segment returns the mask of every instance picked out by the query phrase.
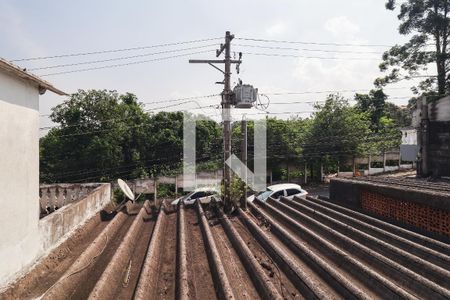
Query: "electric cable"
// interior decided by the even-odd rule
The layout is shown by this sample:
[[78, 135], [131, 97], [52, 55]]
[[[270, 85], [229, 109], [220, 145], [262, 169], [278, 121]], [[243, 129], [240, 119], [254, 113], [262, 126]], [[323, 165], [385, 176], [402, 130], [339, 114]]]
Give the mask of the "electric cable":
[[40, 67], [28, 69], [29, 71], [33, 71], [49, 69], [58, 68], [68, 67], [81, 65], [92, 64], [115, 61], [130, 59], [142, 57], [152, 56], [162, 54], [181, 52], [191, 50], [206, 48], [216, 46], [213, 44], [209, 44], [207, 45], [178, 49], [169, 50], [142, 54], [130, 56], [120, 57], [101, 60], [96, 60], [74, 63], [67, 64], [51, 65], [53, 66]]
[[328, 50], [320, 49], [298, 48], [289, 47], [267, 46], [256, 45], [246, 44], [236, 44], [235, 42], [234, 46], [244, 47], [255, 48], [267, 49], [278, 50], [287, 50], [296, 51], [315, 52], [332, 53], [353, 54], [383, 54], [383, 52], [379, 51], [363, 51], [341, 50]]
[[297, 55], [289, 54], [267, 53], [247, 52], [240, 52], [247, 55], [263, 56], [278, 57], [286, 57], [297, 58], [312, 59], [333, 60], [377, 60], [381, 60], [378, 58], [374, 58], [354, 57], [330, 57], [310, 56]]
[[139, 50], [163, 47], [180, 45], [196, 43], [216, 40], [223, 39], [221, 36], [216, 38], [211, 38], [201, 39], [186, 41], [167, 43], [153, 45], [128, 48], [117, 49], [109, 50], [104, 50], [87, 52], [83, 52], [64, 54], [49, 56], [44, 56], [25, 58], [17, 59], [9, 60], [13, 62], [27, 61], [42, 60], [60, 58], [67, 57], [71, 57], [91, 55], [108, 53], [112, 53], [128, 51]]
[[138, 61], [119, 64], [110, 65], [80, 69], [73, 70], [69, 71], [65, 71], [52, 73], [43, 74], [39, 74], [40, 77], [43, 77], [59, 75], [83, 72], [95, 70], [106, 69], [120, 67], [133, 65], [142, 64], [150, 62], [160, 61], [167, 60], [175, 58], [184, 57], [208, 52], [215, 51], [215, 49], [210, 49], [212, 50], [207, 50], [177, 55], [162, 57], [148, 60], [144, 60]]
[[392, 47], [395, 45], [379, 44], [369, 44], [347, 43], [327, 43], [317, 42], [295, 41], [282, 40], [268, 39], [256, 38], [240, 37], [236, 37], [236, 40], [241, 40], [259, 42], [275, 43], [290, 44], [298, 44], [313, 45], [326, 46], [347, 47]]
[[[189, 100], [189, 101], [163, 106], [150, 109], [144, 109], [143, 112], [153, 112], [157, 110], [169, 108], [178, 106], [190, 103], [195, 103], [198, 107], [191, 109], [199, 109], [203, 110], [205, 108], [211, 108], [216, 106], [214, 105], [209, 105], [201, 106], [197, 101], [193, 100]], [[64, 128], [79, 127], [84, 126], [89, 124], [73, 124], [71, 125], [59, 125], [43, 127], [39, 128], [39, 130], [46, 130], [54, 128]], [[125, 118], [114, 118], [100, 121], [96, 121], [98, 125], [99, 124], [116, 121], [120, 121], [128, 119], [128, 117], [123, 117]], [[126, 128], [130, 125], [125, 125]], [[178, 112], [176, 111], [170, 111], [173, 112]]]

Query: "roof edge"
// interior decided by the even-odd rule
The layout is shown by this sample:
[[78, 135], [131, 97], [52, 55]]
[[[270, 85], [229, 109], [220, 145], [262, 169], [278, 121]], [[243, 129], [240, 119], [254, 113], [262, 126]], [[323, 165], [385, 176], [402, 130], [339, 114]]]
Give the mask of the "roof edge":
[[0, 58], [0, 69], [3, 69], [25, 80], [31, 81], [37, 84], [40, 90], [39, 93], [44, 94], [41, 90], [42, 89], [51, 91], [59, 95], [63, 96], [68, 95], [68, 94], [59, 89], [58, 89], [48, 82], [31, 73], [28, 72], [24, 69], [22, 69], [18, 66], [13, 64], [2, 58]]

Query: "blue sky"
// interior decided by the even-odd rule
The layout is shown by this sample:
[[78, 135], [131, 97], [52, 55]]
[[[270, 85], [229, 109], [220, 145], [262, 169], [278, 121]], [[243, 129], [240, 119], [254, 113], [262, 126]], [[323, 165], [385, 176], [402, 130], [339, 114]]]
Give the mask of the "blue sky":
[[[189, 1], [20, 1], [0, 0], [0, 56], [10, 60], [21, 58], [134, 47], [223, 36], [227, 29], [239, 37], [330, 43], [375, 44], [390, 44], [403, 43], [406, 39], [397, 33], [398, 21], [395, 13], [385, 10], [383, 1], [377, 0], [262, 0], [220, 1], [193, 0]], [[367, 60], [336, 60], [244, 55], [239, 77], [246, 83], [254, 84], [263, 93], [295, 91], [299, 92], [356, 89], [371, 89], [374, 78], [381, 75], [378, 69], [380, 54], [348, 54], [250, 48], [241, 46], [231, 46], [234, 51], [329, 57], [371, 58]], [[214, 58], [213, 46], [211, 52], [168, 60], [130, 66], [44, 77], [59, 88], [70, 93], [80, 89], [114, 89], [118, 91], [135, 93], [144, 103], [175, 98], [220, 93], [222, 87], [213, 83], [221, 79], [221, 74], [209, 66], [188, 64], [188, 58]], [[20, 66], [29, 68], [121, 57], [164, 50], [170, 48], [161, 48], [33, 62], [19, 62]], [[306, 95], [272, 96], [269, 112], [298, 111], [312, 111], [310, 104], [276, 105], [276, 102], [296, 101], [319, 101], [325, 99], [326, 94], [310, 94]], [[329, 50], [344, 50], [381, 53], [386, 47], [341, 47], [253, 42], [234, 40], [234, 44], [251, 44], [255, 46], [274, 46]], [[41, 97], [40, 110], [43, 115], [49, 113], [51, 108], [65, 99], [49, 92]], [[411, 93], [407, 88], [388, 91], [396, 104], [405, 104]], [[80, 66], [36, 71], [38, 75], [58, 71], [75, 70]], [[219, 99], [199, 99], [200, 105], [217, 104]], [[211, 44], [215, 41], [171, 48], [176, 49]], [[411, 83], [401, 82], [396, 87], [409, 87]], [[185, 109], [196, 107], [193, 103], [179, 107]], [[43, 117], [42, 126], [48, 125], [48, 121]], [[233, 82], [237, 81], [237, 76], [233, 73]], [[112, 63], [104, 63], [91, 66], [107, 65]]]

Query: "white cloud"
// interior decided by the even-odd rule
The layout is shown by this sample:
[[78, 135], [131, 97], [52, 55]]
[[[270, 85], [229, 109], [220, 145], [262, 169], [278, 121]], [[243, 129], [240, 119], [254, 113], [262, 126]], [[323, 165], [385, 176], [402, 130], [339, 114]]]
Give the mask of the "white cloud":
[[330, 19], [325, 22], [324, 27], [328, 32], [332, 33], [335, 37], [346, 38], [353, 38], [360, 30], [359, 26], [350, 20], [345, 16], [337, 16], [339, 17], [334, 17]]
[[285, 22], [277, 22], [266, 29], [266, 34], [270, 36], [276, 36], [284, 34], [287, 31], [288, 27]]
[[298, 80], [300, 85], [305, 89], [314, 91], [333, 90], [358, 89], [369, 89], [373, 87], [373, 81], [379, 74], [377, 64], [372, 61], [354, 60], [338, 60], [334, 61], [313, 59], [307, 60], [303, 59], [299, 59], [293, 73], [294, 78]]

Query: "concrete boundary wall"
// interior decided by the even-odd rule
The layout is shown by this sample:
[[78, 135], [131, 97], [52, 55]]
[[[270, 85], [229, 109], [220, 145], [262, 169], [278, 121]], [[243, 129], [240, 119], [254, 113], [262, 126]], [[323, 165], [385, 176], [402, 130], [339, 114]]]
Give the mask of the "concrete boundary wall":
[[76, 201], [66, 205], [49, 215], [37, 221], [38, 233], [34, 243], [29, 250], [33, 252], [33, 256], [30, 260], [20, 256], [10, 257], [14, 260], [20, 260], [16, 263], [21, 266], [13, 272], [8, 269], [4, 269], [0, 264], [0, 291], [10, 283], [19, 278], [31, 269], [43, 257], [70, 237], [73, 232], [84, 224], [111, 201], [111, 187], [109, 183], [101, 184], [88, 194]]
[[39, 190], [40, 200], [40, 219], [67, 205], [71, 203], [76, 202], [84, 197], [101, 185], [98, 183], [84, 183], [82, 184], [57, 184], [41, 185]]
[[427, 189], [425, 184], [416, 181], [394, 184], [387, 182], [373, 182], [362, 180], [335, 178], [330, 181], [330, 201], [336, 203], [358, 210], [374, 214], [378, 217], [382, 217], [414, 231], [418, 230], [423, 234], [432, 236], [436, 234], [442, 237], [450, 237], [450, 194], [444, 190], [444, 187], [437, 189]]
[[361, 208], [361, 190], [365, 189], [366, 190], [375, 192], [389, 197], [393, 197], [400, 200], [426, 205], [437, 209], [441, 209], [446, 211], [450, 211], [450, 195], [444, 191], [428, 190], [420, 186], [419, 182], [417, 187], [396, 185], [378, 182], [371, 182], [362, 180], [358, 180], [339, 178], [333, 178], [330, 183], [330, 199], [335, 202], [347, 202], [357, 208]]
[[92, 217], [106, 205], [110, 202], [111, 197], [110, 192], [110, 184], [101, 184], [101, 185], [85, 196], [77, 201], [64, 206], [51, 214], [39, 220], [39, 224], [38, 226], [43, 249], [44, 253], [45, 252], [61, 243], [77, 228], [83, 224]]

